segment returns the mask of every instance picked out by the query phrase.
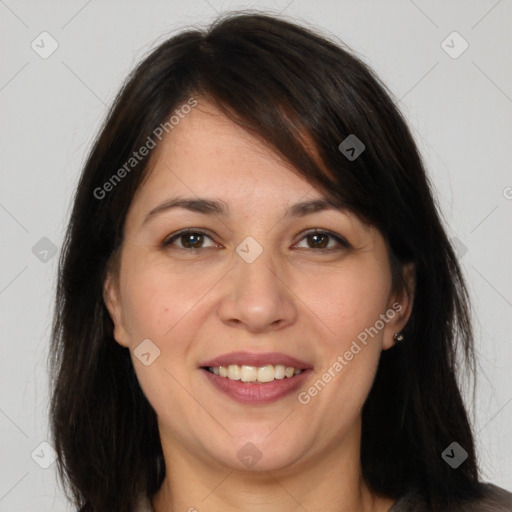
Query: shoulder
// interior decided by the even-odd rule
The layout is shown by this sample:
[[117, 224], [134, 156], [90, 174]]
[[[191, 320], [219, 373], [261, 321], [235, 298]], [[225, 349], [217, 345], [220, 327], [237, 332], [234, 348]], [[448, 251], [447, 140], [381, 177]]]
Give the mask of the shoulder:
[[[462, 503], [454, 508], [451, 508], [445, 512], [512, 512], [512, 493], [504, 489], [489, 483], [481, 483], [480, 487], [482, 494], [481, 498], [468, 502]], [[417, 489], [413, 489], [398, 499], [388, 512], [429, 512], [425, 499]]]
[[482, 483], [481, 485], [483, 493], [483, 497], [472, 504], [466, 510], [469, 512], [512, 512], [512, 493], [500, 487], [487, 483]]
[[141, 495], [138, 503], [135, 509], [134, 508], [134, 512], [154, 512], [154, 508], [153, 507], [150, 499], [145, 495]]

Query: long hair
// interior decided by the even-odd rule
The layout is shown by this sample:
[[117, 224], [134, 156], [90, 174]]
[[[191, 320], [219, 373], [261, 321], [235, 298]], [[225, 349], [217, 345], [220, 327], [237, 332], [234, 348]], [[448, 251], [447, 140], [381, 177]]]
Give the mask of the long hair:
[[[85, 512], [131, 512], [139, 495], [153, 496], [164, 479], [165, 469], [156, 416], [138, 383], [128, 351], [113, 340], [113, 325], [102, 298], [104, 279], [120, 248], [126, 215], [135, 193], [147, 173], [149, 154], [135, 162], [129, 159], [150, 140], [159, 143], [155, 130], [163, 125], [170, 134], [169, 116], [192, 99], [207, 98], [231, 119], [276, 152], [314, 186], [380, 230], [388, 244], [395, 289], [405, 286], [400, 277], [404, 263], [414, 263], [416, 280], [411, 318], [403, 331], [406, 341], [382, 353], [375, 381], [363, 408], [361, 461], [364, 478], [371, 490], [396, 498], [412, 486], [420, 488], [432, 511], [478, 493], [478, 471], [471, 425], [459, 390], [458, 371], [461, 360], [474, 373], [474, 355], [468, 296], [459, 264], [443, 227], [440, 214], [414, 140], [391, 95], [371, 70], [340, 42], [287, 20], [259, 13], [225, 14], [205, 29], [194, 28], [175, 35], [153, 50], [132, 72], [119, 93], [92, 148], [80, 178], [59, 263], [59, 273], [49, 362], [52, 380], [51, 427], [59, 474], [69, 498]], [[455, 471], [440, 456], [454, 440], [468, 452], [468, 459]], [[353, 133], [366, 147], [357, 159], [349, 159], [339, 149], [340, 143]]]

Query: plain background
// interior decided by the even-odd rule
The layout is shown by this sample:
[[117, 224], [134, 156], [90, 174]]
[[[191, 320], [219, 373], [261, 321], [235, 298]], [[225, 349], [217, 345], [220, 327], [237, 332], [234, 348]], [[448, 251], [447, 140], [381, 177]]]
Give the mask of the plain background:
[[[218, 0], [117, 1], [81, 0], [63, 2], [47, 1], [0, 0], [0, 42], [2, 65], [0, 70], [1, 150], [0, 224], [1, 228], [0, 285], [1, 344], [0, 375], [0, 512], [70, 511], [56, 480], [55, 463], [45, 470], [35, 462], [38, 452], [44, 460], [51, 451], [39, 445], [48, 439], [48, 382], [46, 362], [54, 293], [57, 257], [47, 253], [45, 263], [32, 248], [45, 236], [60, 250], [73, 192], [87, 152], [113, 98], [128, 72], [150, 49], [180, 28], [207, 23], [224, 10], [255, 8], [289, 16], [341, 38], [371, 65], [393, 92], [409, 122], [424, 157], [443, 212], [450, 237], [454, 237], [474, 303], [477, 350], [480, 359], [479, 384], [474, 419], [484, 478], [512, 491], [512, 394], [510, 373], [512, 368], [512, 181], [511, 164], [512, 116], [511, 1], [448, 1], [405, 0], [387, 1], [281, 0], [273, 2], [240, 3]], [[441, 44], [455, 30], [470, 46], [457, 58], [451, 57]], [[39, 35], [46, 30], [58, 43], [57, 50], [45, 60], [31, 48], [31, 42], [50, 48]], [[458, 54], [465, 41], [452, 35], [445, 44]]]

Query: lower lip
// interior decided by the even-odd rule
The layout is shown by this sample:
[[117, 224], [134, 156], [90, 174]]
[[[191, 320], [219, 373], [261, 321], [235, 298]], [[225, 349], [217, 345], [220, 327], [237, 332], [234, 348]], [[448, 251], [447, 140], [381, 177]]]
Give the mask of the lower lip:
[[255, 382], [247, 383], [215, 375], [202, 367], [202, 371], [211, 384], [231, 398], [241, 403], [250, 404], [262, 404], [274, 402], [296, 391], [303, 383], [310, 371], [309, 369], [304, 370], [299, 374], [292, 377], [286, 377], [282, 379], [276, 379], [270, 382], [264, 383]]

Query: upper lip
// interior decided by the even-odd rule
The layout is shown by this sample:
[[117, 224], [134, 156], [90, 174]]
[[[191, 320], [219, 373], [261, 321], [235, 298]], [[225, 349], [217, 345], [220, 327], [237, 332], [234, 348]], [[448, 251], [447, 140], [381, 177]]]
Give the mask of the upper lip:
[[199, 364], [200, 367], [215, 367], [232, 365], [261, 367], [267, 365], [276, 365], [280, 364], [285, 366], [303, 370], [311, 368], [309, 364], [296, 358], [286, 354], [277, 352], [259, 353], [254, 353], [242, 351], [238, 351], [221, 355]]

